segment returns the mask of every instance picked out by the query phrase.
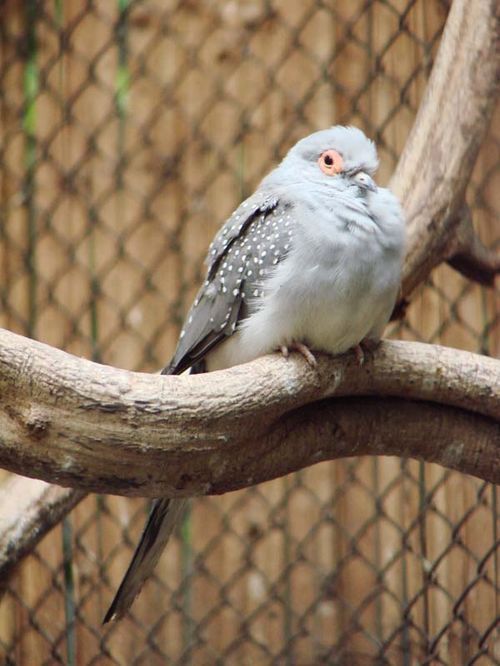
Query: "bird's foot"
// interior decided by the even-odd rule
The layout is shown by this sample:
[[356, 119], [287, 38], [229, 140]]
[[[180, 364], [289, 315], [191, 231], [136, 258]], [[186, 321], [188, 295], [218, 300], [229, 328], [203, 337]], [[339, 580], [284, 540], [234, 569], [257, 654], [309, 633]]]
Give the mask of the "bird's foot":
[[379, 341], [371, 339], [363, 339], [359, 344], [352, 348], [353, 352], [354, 352], [357, 364], [359, 367], [363, 366], [366, 359], [366, 355], [371, 353], [375, 350], [378, 345]]
[[300, 353], [305, 359], [309, 365], [313, 368], [317, 366], [317, 361], [315, 357], [309, 348], [304, 344], [300, 342], [293, 342], [288, 345], [282, 345], [280, 348], [282, 354], [285, 358], [289, 358], [290, 351], [296, 351]]
[[360, 367], [364, 364], [365, 356], [363, 348], [361, 344], [357, 344], [353, 349], [353, 350], [356, 360], [357, 365]]

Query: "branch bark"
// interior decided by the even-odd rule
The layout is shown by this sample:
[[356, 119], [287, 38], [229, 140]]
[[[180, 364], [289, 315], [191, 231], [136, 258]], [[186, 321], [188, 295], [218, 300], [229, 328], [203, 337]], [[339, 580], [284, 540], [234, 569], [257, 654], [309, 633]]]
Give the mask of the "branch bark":
[[5, 582], [7, 577], [19, 560], [29, 553], [45, 534], [65, 516], [85, 495], [84, 491], [52, 485], [39, 480], [27, 479], [23, 477], [13, 476], [6, 480], [0, 487], [0, 582]]
[[[223, 372], [174, 377], [136, 373], [99, 365], [6, 331], [0, 331], [0, 465], [14, 472], [89, 491], [142, 496], [187, 496], [222, 493], [270, 479], [320, 460], [355, 454], [400, 455], [433, 461], [499, 483], [500, 361], [466, 352], [418, 343], [385, 342], [360, 369], [353, 355], [322, 359], [314, 371], [301, 359], [286, 360], [275, 354]], [[310, 405], [331, 397], [379, 396], [374, 402], [356, 401], [346, 404]], [[401, 419], [395, 418], [399, 410], [410, 423], [420, 423], [413, 437], [401, 435]], [[442, 407], [442, 412], [431, 411], [436, 408], [413, 401], [430, 401]], [[389, 403], [379, 397], [402, 396], [404, 401]]]
[[460, 216], [461, 219], [453, 240], [450, 244], [452, 249], [451, 255], [448, 259], [448, 264], [468, 278], [485, 286], [492, 287], [494, 286], [496, 276], [500, 273], [500, 254], [484, 246], [474, 231], [471, 212], [468, 206], [464, 206], [463, 210]]
[[[457, 230], [463, 222], [461, 212], [464, 202], [466, 189], [498, 96], [500, 64], [500, 12], [497, 0], [454, 0], [449, 13], [436, 60], [414, 124], [391, 182], [391, 187], [403, 203], [408, 223], [408, 250], [403, 273], [402, 300], [407, 301], [416, 287], [424, 281], [435, 266], [454, 255]], [[454, 266], [460, 271], [464, 262], [460, 262]], [[396, 309], [404, 312], [401, 302]], [[476, 274], [467, 273], [476, 280]]]

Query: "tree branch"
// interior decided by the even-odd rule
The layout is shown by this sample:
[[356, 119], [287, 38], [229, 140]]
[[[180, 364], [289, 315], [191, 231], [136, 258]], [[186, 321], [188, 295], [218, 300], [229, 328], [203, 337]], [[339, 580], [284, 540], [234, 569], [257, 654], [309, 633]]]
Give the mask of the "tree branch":
[[232, 460], [231, 476], [225, 473], [230, 483], [214, 484], [212, 491], [223, 492], [241, 487], [240, 480], [243, 474], [254, 482], [266, 481], [321, 461], [353, 456], [374, 455], [409, 457], [434, 463], [496, 483], [500, 483], [500, 426], [498, 422], [479, 415], [448, 406], [390, 398], [341, 398], [307, 405], [295, 411], [279, 422], [264, 440], [264, 445], [249, 442], [246, 446], [253, 446], [253, 453], [240, 458], [237, 451], [237, 462]]
[[[391, 182], [391, 188], [401, 199], [408, 219], [408, 250], [403, 273], [402, 298], [406, 302], [415, 288], [425, 280], [434, 267], [452, 256], [457, 231], [462, 219], [460, 212], [464, 202], [466, 189], [498, 96], [500, 63], [500, 14], [497, 0], [454, 0], [449, 13], [436, 60], [414, 124]], [[478, 274], [473, 270], [468, 275], [476, 280]], [[401, 302], [396, 308], [404, 312]]]
[[[270, 479], [319, 460], [362, 453], [409, 456], [435, 461], [491, 481], [499, 481], [500, 361], [466, 352], [417, 343], [387, 342], [359, 369], [353, 354], [335, 358], [321, 357], [318, 368], [312, 370], [300, 359], [286, 360], [276, 355], [222, 372], [171, 377], [130, 372], [96, 364], [3, 330], [0, 334], [0, 465], [12, 471], [89, 491], [144, 496], [187, 496], [220, 493]], [[315, 401], [356, 395], [371, 396], [402, 396], [405, 400], [389, 411], [393, 415], [399, 409], [408, 420], [423, 419], [414, 436], [402, 435], [400, 419], [378, 419], [388, 403], [379, 399], [364, 413], [364, 401], [356, 401], [344, 417], [340, 405], [310, 406]], [[430, 406], [414, 404], [415, 399], [456, 408], [444, 410], [440, 419], [429, 416]], [[461, 446], [445, 435], [445, 426], [453, 435], [461, 432]], [[325, 421], [316, 423], [319, 436], [312, 436], [318, 409]], [[451, 460], [450, 451], [457, 445], [461, 455]], [[342, 437], [322, 439], [326, 430]], [[454, 418], [463, 430], [453, 427]]]
[[475, 233], [473, 228], [471, 212], [468, 206], [464, 206], [460, 214], [460, 219], [451, 248], [451, 255], [448, 259], [448, 264], [466, 277], [485, 286], [490, 287], [494, 286], [496, 276], [500, 273], [500, 254], [485, 247]]
[[56, 524], [86, 495], [84, 491], [61, 487], [48, 484], [42, 481], [14, 476], [3, 482], [0, 487], [0, 581], [4, 582], [13, 568], [21, 558], [28, 554], [43, 536]]

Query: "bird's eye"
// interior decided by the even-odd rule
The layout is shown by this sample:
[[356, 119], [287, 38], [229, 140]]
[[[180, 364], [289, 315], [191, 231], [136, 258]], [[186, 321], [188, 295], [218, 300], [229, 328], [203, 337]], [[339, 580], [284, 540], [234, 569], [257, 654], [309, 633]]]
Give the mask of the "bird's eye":
[[321, 171], [327, 175], [335, 175], [341, 172], [343, 168], [343, 160], [340, 154], [334, 150], [330, 149], [331, 150], [324, 151], [319, 158], [318, 163]]

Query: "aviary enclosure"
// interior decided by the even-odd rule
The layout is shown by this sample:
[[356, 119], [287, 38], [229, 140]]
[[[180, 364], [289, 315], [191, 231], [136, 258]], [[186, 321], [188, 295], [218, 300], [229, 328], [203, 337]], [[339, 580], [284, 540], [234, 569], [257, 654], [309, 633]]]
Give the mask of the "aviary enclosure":
[[[92, 360], [132, 370], [155, 372], [169, 359], [184, 315], [202, 278], [202, 259], [217, 227], [295, 140], [311, 131], [337, 123], [359, 125], [377, 142], [381, 161], [378, 182], [388, 183], [413, 125], [441, 40], [451, 3], [444, 0], [195, 0], [13, 1], [0, 1], [0, 326]], [[148, 509], [145, 500], [58, 490], [39, 482], [2, 474], [0, 535], [10, 515], [21, 534], [30, 509], [35, 512], [33, 534], [10, 561], [11, 540], [3, 543], [3, 596], [0, 606], [0, 649], [3, 664], [344, 664], [494, 664], [500, 662], [498, 489], [482, 480], [435, 465], [401, 458], [364, 457], [325, 462], [264, 484], [214, 498], [193, 499], [179, 531], [129, 615], [120, 624], [101, 626], [102, 617], [131, 555]], [[390, 326], [390, 336], [445, 345], [496, 357], [500, 349], [498, 293], [443, 264], [413, 294], [404, 319]], [[487, 248], [498, 249], [500, 198], [500, 117], [493, 114], [466, 192], [476, 232]], [[472, 13], [490, 2], [456, 2]], [[30, 551], [53, 523], [57, 525]]]

